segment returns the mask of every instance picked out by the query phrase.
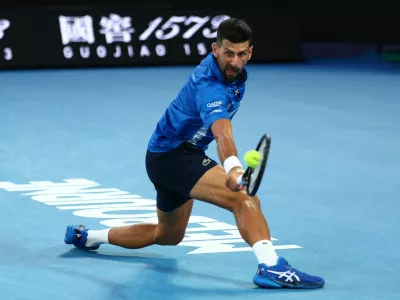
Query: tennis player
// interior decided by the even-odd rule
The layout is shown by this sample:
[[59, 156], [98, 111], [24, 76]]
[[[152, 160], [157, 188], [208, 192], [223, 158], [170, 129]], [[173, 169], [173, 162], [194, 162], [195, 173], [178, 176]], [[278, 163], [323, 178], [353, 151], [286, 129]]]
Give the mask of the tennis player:
[[[245, 189], [237, 184], [237, 178], [245, 172], [239, 160], [233, 136], [231, 120], [238, 110], [244, 94], [248, 73], [245, 66], [251, 58], [253, 49], [251, 29], [245, 21], [231, 18], [222, 22], [218, 29], [216, 42], [212, 44], [212, 51], [194, 70], [180, 92], [168, 107], [158, 123], [148, 145], [146, 160], [147, 173], [157, 192], [157, 204], [158, 224], [138, 224], [100, 230], [90, 230], [81, 225], [71, 225], [66, 228], [65, 243], [74, 245], [78, 248], [88, 250], [97, 250], [101, 244], [109, 244], [130, 249], [137, 249], [152, 245], [178, 245], [183, 239], [192, 209], [194, 199], [210, 203], [233, 213], [241, 236], [252, 248], [258, 261], [258, 269], [253, 278], [254, 285], [265, 288], [322, 288], [325, 282], [322, 278], [306, 274], [291, 267], [283, 257], [279, 257], [275, 251], [267, 223], [260, 208], [260, 201], [257, 196], [251, 197], [246, 194]], [[221, 165], [205, 154], [209, 144], [215, 140]]]

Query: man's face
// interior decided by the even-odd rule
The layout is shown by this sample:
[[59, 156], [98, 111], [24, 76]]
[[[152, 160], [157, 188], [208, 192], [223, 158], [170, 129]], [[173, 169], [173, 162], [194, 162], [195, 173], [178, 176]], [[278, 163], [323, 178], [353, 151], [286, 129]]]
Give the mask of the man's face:
[[212, 46], [213, 50], [213, 54], [216, 59], [220, 69], [223, 74], [228, 81], [232, 81], [236, 80], [251, 57], [252, 53], [253, 46], [249, 47], [249, 43], [248, 41], [241, 43], [232, 43], [227, 40], [223, 40], [220, 46], [214, 42]]

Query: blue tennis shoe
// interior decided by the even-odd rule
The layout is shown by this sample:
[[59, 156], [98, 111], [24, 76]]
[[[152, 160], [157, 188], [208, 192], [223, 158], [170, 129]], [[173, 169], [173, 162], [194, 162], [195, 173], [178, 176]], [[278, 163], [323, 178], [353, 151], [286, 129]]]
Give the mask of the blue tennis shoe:
[[269, 267], [264, 264], [259, 264], [257, 273], [253, 276], [253, 283], [258, 286], [262, 288], [281, 288], [304, 289], [322, 288], [325, 284], [325, 280], [320, 277], [314, 276], [301, 272], [296, 269], [291, 267], [285, 259], [280, 256], [277, 263], [275, 266]]
[[87, 247], [85, 246], [87, 241], [88, 231], [83, 225], [68, 225], [65, 234], [64, 242], [67, 244], [72, 244], [76, 247], [83, 250], [97, 250], [99, 247], [99, 245], [91, 247]]

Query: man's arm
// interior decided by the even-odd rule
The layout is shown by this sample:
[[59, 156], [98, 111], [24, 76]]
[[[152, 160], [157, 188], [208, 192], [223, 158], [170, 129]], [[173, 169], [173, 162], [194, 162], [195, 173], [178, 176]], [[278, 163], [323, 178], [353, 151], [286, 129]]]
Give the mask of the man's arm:
[[217, 144], [217, 150], [219, 158], [228, 176], [227, 181], [227, 185], [231, 190], [236, 191], [240, 190], [243, 187], [237, 185], [236, 181], [239, 176], [244, 173], [243, 168], [237, 156], [237, 150], [236, 146], [234, 142], [232, 131], [232, 126], [230, 120], [225, 118], [223, 119], [218, 119], [212, 124], [211, 129]]
[[233, 139], [232, 126], [230, 120], [226, 119], [219, 119], [214, 122], [211, 127], [211, 130], [213, 134], [217, 144], [217, 149], [219, 158], [222, 164], [223, 164], [225, 160], [229, 157], [233, 156], [237, 156], [237, 149]]
[[243, 169], [237, 155], [237, 150], [234, 142], [231, 123], [227, 107], [229, 100], [227, 96], [223, 85], [212, 81], [207, 81], [197, 87], [196, 98], [197, 106], [205, 128], [210, 128], [217, 143], [217, 147], [218, 155], [227, 175], [227, 186], [233, 191], [239, 191], [242, 187], [237, 185], [236, 181], [239, 176], [244, 173]]

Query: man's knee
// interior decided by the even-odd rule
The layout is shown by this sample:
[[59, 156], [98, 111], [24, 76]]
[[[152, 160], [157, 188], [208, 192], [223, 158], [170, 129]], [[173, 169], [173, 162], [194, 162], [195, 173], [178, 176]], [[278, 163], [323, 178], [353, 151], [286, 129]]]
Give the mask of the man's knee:
[[257, 196], [251, 197], [250, 197], [246, 195], [243, 197], [239, 197], [233, 201], [231, 201], [232, 206], [228, 209], [234, 212], [237, 211], [245, 209], [249, 209], [256, 210], [260, 209], [260, 201], [258, 197]]
[[252, 197], [252, 199], [256, 205], [260, 208], [261, 206], [260, 201], [257, 195], [256, 195]]
[[184, 238], [185, 234], [185, 231], [169, 232], [170, 231], [161, 230], [157, 230], [156, 240], [156, 244], [168, 246], [166, 245], [173, 246], [177, 245], [181, 243]]

